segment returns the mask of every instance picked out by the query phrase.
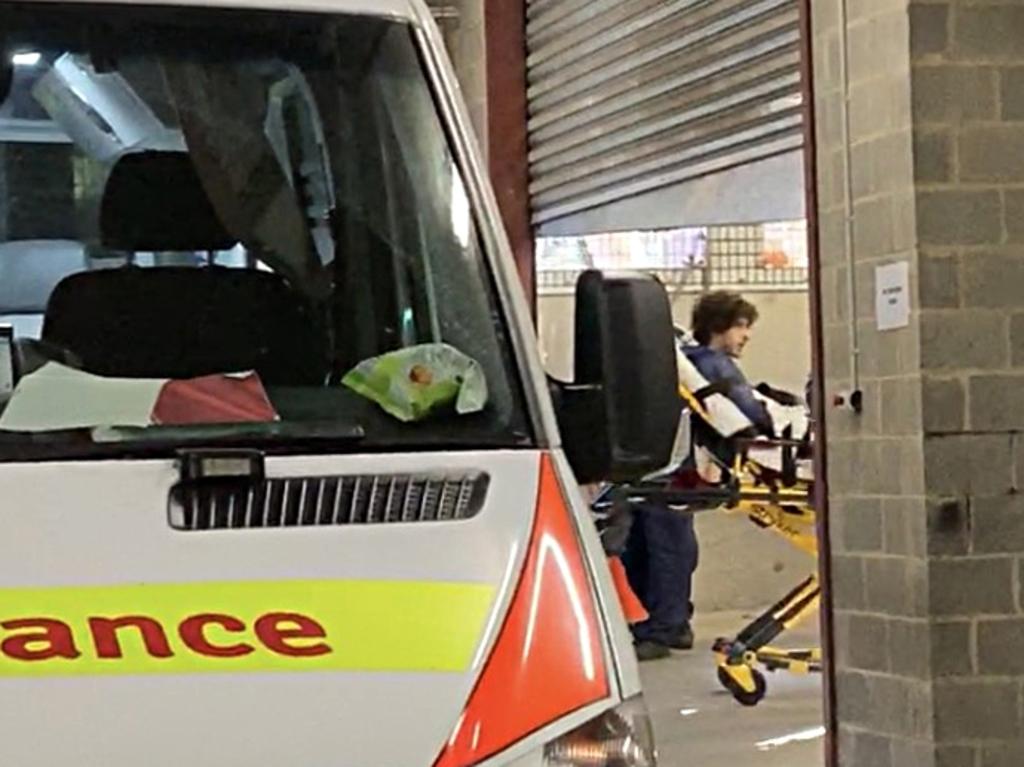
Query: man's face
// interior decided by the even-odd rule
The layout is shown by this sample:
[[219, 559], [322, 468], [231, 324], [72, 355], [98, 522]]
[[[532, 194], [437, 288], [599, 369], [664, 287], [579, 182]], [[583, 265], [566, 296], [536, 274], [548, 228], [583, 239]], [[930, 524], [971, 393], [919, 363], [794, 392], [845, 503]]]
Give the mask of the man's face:
[[745, 347], [752, 337], [752, 328], [747, 320], [741, 319], [729, 329], [713, 338], [711, 346], [735, 358], [741, 358]]

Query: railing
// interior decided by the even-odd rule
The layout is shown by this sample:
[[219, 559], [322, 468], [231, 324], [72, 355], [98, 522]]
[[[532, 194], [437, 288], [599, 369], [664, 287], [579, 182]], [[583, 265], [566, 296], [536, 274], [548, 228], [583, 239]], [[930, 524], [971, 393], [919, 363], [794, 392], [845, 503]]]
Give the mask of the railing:
[[[786, 222], [778, 224], [709, 227], [684, 230], [606, 234], [538, 243], [537, 289], [540, 294], [563, 294], [572, 292], [579, 274], [588, 268], [642, 271], [656, 275], [672, 293], [698, 293], [716, 289], [728, 289], [750, 292], [804, 291], [808, 287], [808, 275], [805, 240], [806, 230], [803, 222]], [[640, 251], [642, 255], [635, 258], [629, 254]]]

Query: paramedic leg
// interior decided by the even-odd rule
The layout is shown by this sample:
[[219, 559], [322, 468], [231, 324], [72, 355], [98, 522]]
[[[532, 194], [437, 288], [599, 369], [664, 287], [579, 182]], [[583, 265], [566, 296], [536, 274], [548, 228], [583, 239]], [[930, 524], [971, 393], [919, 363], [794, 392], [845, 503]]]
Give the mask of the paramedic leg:
[[697, 545], [692, 516], [671, 511], [664, 505], [652, 502], [637, 508], [634, 524], [641, 529], [645, 549], [642, 556], [629, 558], [630, 565], [639, 570], [635, 582], [643, 581], [643, 590], [639, 593], [650, 615], [649, 620], [634, 627], [634, 635], [638, 643], [651, 643], [662, 646], [683, 648], [692, 643], [692, 637], [687, 643], [683, 634], [688, 634], [692, 615], [691, 593], [693, 573], [697, 564]]

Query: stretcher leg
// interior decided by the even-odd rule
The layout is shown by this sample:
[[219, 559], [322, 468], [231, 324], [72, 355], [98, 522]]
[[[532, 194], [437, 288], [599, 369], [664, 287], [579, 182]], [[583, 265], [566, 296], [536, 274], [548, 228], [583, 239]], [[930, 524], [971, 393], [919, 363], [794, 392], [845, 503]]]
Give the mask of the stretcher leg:
[[[778, 535], [798, 549], [816, 558], [818, 554], [816, 515], [812, 505], [813, 483], [786, 469], [785, 452], [782, 472], [766, 469], [749, 459], [741, 451], [728, 480], [715, 485], [697, 484], [648, 483], [622, 489], [623, 497], [633, 501], [655, 498], [679, 514], [689, 514], [717, 510], [745, 516], [760, 528]], [[813, 575], [747, 626], [733, 639], [718, 639], [713, 647], [719, 680], [738, 702], [747, 706], [757, 705], [765, 696], [767, 687], [764, 671], [801, 674], [818, 673], [823, 669], [821, 648], [785, 649], [771, 646], [781, 635], [820, 606], [820, 583]], [[793, 449], [792, 443], [775, 441], [784, 451]]]
[[735, 639], [722, 638], [716, 641], [713, 650], [716, 656], [719, 681], [742, 705], [755, 706], [765, 697], [767, 686], [763, 673], [756, 668], [760, 666], [769, 671], [786, 671], [792, 673], [815, 673], [821, 670], [821, 649], [805, 649], [787, 650], [771, 647], [770, 643], [819, 607], [820, 599], [820, 587], [816, 576], [811, 576], [741, 631]]

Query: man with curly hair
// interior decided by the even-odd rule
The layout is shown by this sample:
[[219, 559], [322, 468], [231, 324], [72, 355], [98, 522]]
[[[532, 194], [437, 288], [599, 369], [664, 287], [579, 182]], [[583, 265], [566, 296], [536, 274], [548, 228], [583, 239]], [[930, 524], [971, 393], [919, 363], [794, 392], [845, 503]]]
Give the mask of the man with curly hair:
[[[649, 619], [633, 627], [637, 655], [642, 661], [666, 657], [672, 649], [691, 649], [694, 641], [691, 625], [693, 610], [691, 598], [693, 574], [697, 566], [699, 549], [692, 516], [673, 512], [661, 503], [651, 502], [637, 508], [624, 558], [631, 584], [649, 613]], [[773, 420], [762, 396], [781, 396], [785, 393], [752, 388], [737, 364], [751, 338], [758, 315], [756, 307], [737, 293], [718, 290], [703, 296], [693, 309], [691, 331], [696, 343], [682, 344], [680, 350], [706, 380], [730, 400], [750, 424], [748, 433], [773, 436]], [[695, 419], [692, 426], [696, 440], [702, 438], [698, 431], [709, 427]], [[692, 468], [693, 459], [691, 455], [682, 468]], [[720, 457], [728, 466], [729, 456]]]

